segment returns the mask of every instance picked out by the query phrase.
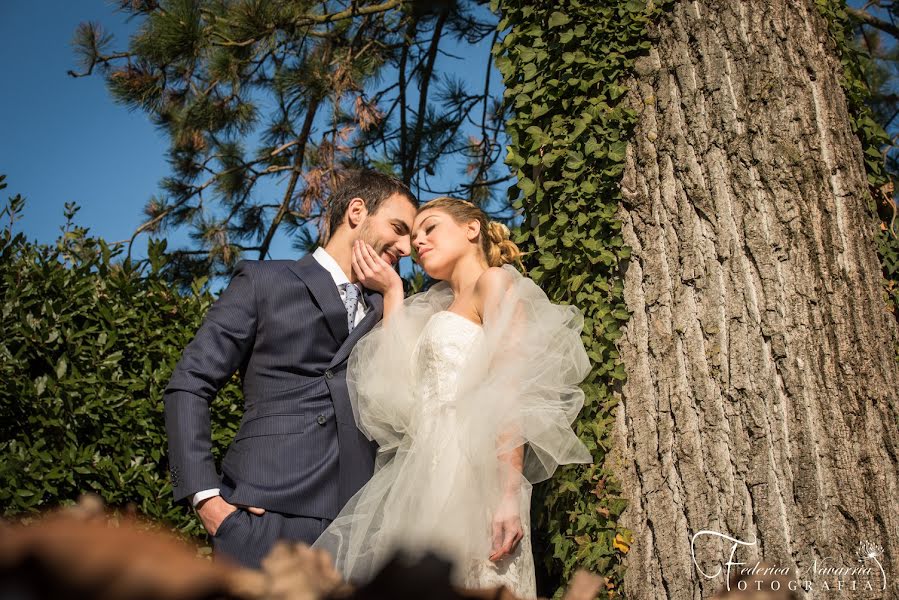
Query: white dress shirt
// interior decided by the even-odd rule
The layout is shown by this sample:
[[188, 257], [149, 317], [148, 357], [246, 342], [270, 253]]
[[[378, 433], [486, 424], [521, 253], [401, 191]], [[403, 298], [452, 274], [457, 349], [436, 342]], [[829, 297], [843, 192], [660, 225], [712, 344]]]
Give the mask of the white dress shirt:
[[[328, 271], [337, 287], [342, 302], [344, 302], [346, 293], [341, 284], [351, 283], [347, 275], [332, 256], [322, 247], [318, 247], [312, 254], [313, 258], [325, 269]], [[354, 322], [357, 327], [367, 313], [369, 309], [365, 302], [359, 284], [354, 284], [359, 288], [358, 301]], [[192, 497], [191, 501], [194, 508], [202, 501], [220, 494], [220, 488], [213, 488], [195, 493]]]
[[[338, 290], [342, 302], [345, 301], [345, 291], [342, 287], [342, 284], [351, 283], [347, 275], [332, 256], [322, 247], [318, 247], [314, 252], [312, 256], [319, 264], [329, 272]], [[368, 312], [369, 308], [365, 303], [360, 284], [355, 284], [359, 290], [358, 297], [358, 303], [354, 320], [354, 324], [358, 325]]]

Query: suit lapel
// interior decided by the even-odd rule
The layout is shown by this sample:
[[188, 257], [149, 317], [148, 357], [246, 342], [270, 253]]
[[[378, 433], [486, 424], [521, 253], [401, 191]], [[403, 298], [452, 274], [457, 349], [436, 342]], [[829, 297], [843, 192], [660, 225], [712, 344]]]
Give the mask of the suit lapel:
[[335, 339], [339, 341], [345, 341], [348, 335], [347, 318], [347, 312], [333, 279], [328, 271], [317, 262], [312, 255], [308, 255], [288, 266], [306, 285], [318, 306], [323, 312], [331, 332]]
[[358, 340], [372, 329], [381, 319], [383, 312], [383, 297], [379, 294], [363, 288], [363, 294], [369, 309], [366, 315], [343, 342], [331, 362], [328, 368], [332, 368], [345, 360]]

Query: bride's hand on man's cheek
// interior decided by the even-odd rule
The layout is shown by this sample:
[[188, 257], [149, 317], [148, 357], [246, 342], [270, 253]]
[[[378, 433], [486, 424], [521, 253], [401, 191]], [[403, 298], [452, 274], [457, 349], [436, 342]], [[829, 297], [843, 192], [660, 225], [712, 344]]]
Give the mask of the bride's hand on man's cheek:
[[365, 242], [358, 240], [353, 244], [352, 267], [360, 284], [369, 289], [384, 294], [397, 289], [402, 290], [402, 280], [393, 267], [377, 254], [371, 246]]

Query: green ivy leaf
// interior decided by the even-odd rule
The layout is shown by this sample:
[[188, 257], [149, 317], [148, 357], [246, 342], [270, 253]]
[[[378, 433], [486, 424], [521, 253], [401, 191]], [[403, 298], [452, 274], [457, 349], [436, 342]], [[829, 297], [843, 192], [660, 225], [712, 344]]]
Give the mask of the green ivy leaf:
[[565, 25], [570, 22], [570, 18], [564, 13], [558, 11], [554, 11], [550, 17], [549, 22], [549, 27], [554, 28], [559, 27]]

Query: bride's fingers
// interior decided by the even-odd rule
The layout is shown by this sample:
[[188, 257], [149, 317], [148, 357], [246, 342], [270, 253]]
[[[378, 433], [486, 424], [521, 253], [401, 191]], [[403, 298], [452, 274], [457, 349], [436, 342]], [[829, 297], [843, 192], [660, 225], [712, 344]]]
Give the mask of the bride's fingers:
[[367, 278], [372, 277], [373, 273], [363, 255], [361, 243], [357, 241], [354, 245], [353, 252], [353, 266], [357, 269], [357, 273]]
[[358, 261], [358, 255], [357, 257], [356, 247], [354, 246], [352, 255], [351, 256], [351, 263], [353, 271], [356, 273], [357, 278], [362, 279], [364, 275]]
[[376, 272], [382, 268], [389, 266], [374, 250], [368, 243], [363, 242], [360, 250], [368, 265], [372, 270]]
[[519, 527], [516, 532], [512, 541], [509, 552], [511, 553], [514, 552], [523, 538], [523, 533]]
[[360, 260], [372, 275], [376, 275], [380, 269], [378, 264], [372, 258], [368, 248], [368, 243], [360, 241], [359, 244], [359, 252]]
[[503, 541], [502, 554], [507, 555], [512, 553], [517, 542], [517, 537], [518, 533], [517, 528], [511, 527], [506, 528], [505, 536]]
[[495, 562], [511, 554], [515, 549], [518, 543], [523, 536], [519, 523], [502, 522], [494, 524], [494, 531], [492, 553], [488, 560]]
[[493, 533], [492, 548], [495, 553], [500, 550], [502, 546], [503, 534], [503, 529], [501, 523], [494, 523], [493, 528]]
[[497, 560], [501, 553], [503, 538], [503, 530], [502, 523], [494, 522], [493, 527], [492, 544], [491, 553], [489, 560], [493, 561]]
[[377, 264], [385, 268], [392, 268], [392, 265], [383, 258], [375, 250], [370, 244], [365, 244], [366, 247], [370, 255]]
[[502, 528], [504, 533], [500, 550], [494, 554], [497, 558], [495, 560], [512, 554], [515, 550], [523, 537], [523, 533], [521, 527], [521, 523], [516, 521], [514, 522], [508, 522], [504, 523]]
[[360, 242], [359, 249], [359, 259], [366, 269], [370, 271], [374, 274], [377, 270], [377, 265], [372, 261], [366, 248], [366, 244]]

